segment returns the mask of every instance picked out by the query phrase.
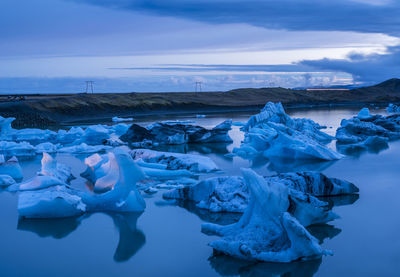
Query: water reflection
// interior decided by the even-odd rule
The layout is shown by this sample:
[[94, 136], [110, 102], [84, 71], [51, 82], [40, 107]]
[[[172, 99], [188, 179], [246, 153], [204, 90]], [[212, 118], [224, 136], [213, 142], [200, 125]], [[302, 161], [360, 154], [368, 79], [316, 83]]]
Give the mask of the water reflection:
[[342, 230], [341, 229], [329, 224], [317, 224], [309, 226], [305, 229], [307, 229], [311, 235], [318, 239], [320, 245], [323, 243], [325, 239], [331, 239], [335, 237], [340, 234]]
[[233, 276], [250, 277], [287, 276], [306, 277], [313, 276], [317, 272], [322, 261], [321, 259], [307, 261], [288, 263], [289, 264], [281, 263], [258, 263], [240, 260], [223, 255], [214, 255], [209, 258], [209, 262], [211, 266], [216, 272], [222, 276]]
[[160, 145], [156, 147], [150, 148], [159, 151], [167, 152], [184, 153], [196, 152], [200, 154], [219, 154], [223, 155], [229, 153], [228, 149], [226, 148], [232, 143], [202, 143], [197, 144], [193, 143], [193, 144], [168, 145]]
[[364, 154], [369, 153], [374, 154], [378, 154], [384, 150], [388, 149], [389, 147], [388, 143], [386, 142], [382, 142], [380, 143], [369, 145], [354, 145], [350, 145], [338, 143], [336, 143], [336, 149], [341, 153], [348, 156], [356, 157], [358, 158]]
[[[138, 218], [140, 217], [141, 213], [104, 213], [112, 218], [115, 226], [119, 232], [119, 242], [114, 254], [114, 260], [117, 262], [122, 262], [127, 261], [137, 253], [145, 244], [146, 240], [144, 233], [136, 227]], [[19, 218], [18, 222], [17, 229], [23, 231], [29, 231], [35, 233], [41, 237], [51, 237], [56, 239], [60, 239], [64, 238], [76, 230], [83, 220], [88, 218], [93, 214], [87, 214], [77, 217], [54, 219], [31, 219]]]
[[183, 208], [199, 217], [203, 221], [217, 224], [221, 225], [225, 225], [232, 224], [238, 221], [241, 217], [243, 213], [227, 213], [229, 212], [221, 213], [222, 212], [215, 213], [205, 209], [201, 209], [197, 207], [196, 202], [192, 201], [174, 200], [162, 200], [157, 202], [156, 200], [155, 205], [160, 207], [165, 206], [177, 206]]
[[325, 202], [329, 203], [329, 208], [332, 208], [338, 206], [352, 205], [353, 204], [359, 199], [359, 194], [352, 194], [348, 195], [344, 195], [325, 197], [320, 197], [319, 199]]

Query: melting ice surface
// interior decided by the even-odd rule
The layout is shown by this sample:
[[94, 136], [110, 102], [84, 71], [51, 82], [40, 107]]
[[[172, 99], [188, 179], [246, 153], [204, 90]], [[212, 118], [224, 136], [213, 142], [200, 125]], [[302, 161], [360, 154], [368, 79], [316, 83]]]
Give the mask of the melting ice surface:
[[[389, 148], [377, 153], [360, 152], [333, 162], [309, 163], [293, 163], [259, 160], [251, 162], [238, 157], [230, 158], [224, 155], [240, 145], [243, 135], [239, 130], [241, 122], [246, 122], [251, 114], [229, 114], [209, 115], [205, 118], [180, 117], [179, 120], [193, 120], [202, 127], [210, 128], [231, 117], [235, 123], [230, 134], [234, 141], [232, 144], [210, 144], [163, 146], [156, 150], [200, 154], [212, 159], [227, 175], [240, 175], [239, 168], [251, 166], [258, 174], [271, 175], [282, 172], [305, 170], [318, 170], [329, 176], [351, 181], [360, 188], [360, 198], [354, 195], [330, 199], [330, 204], [335, 205], [333, 209], [341, 218], [326, 224], [308, 227], [309, 232], [322, 243], [322, 247], [333, 251], [334, 255], [311, 261], [286, 264], [257, 263], [239, 260], [225, 256], [213, 256], [212, 250], [207, 244], [219, 238], [200, 233], [201, 223], [231, 224], [239, 219], [236, 214], [211, 214], [189, 203], [176, 203], [162, 199], [161, 195], [165, 190], [160, 190], [154, 194], [144, 195], [146, 203], [146, 212], [128, 214], [106, 213], [85, 214], [80, 217], [48, 220], [19, 220], [17, 212], [17, 196], [7, 192], [0, 192], [1, 219], [0, 238], [1, 276], [109, 276], [114, 274], [133, 276], [312, 276], [398, 276], [397, 262], [400, 258], [400, 243], [398, 232], [400, 225], [397, 214], [400, 209], [400, 173], [399, 169], [400, 141], [390, 142]], [[305, 110], [287, 111], [290, 116], [309, 118], [328, 127], [325, 131], [334, 136], [341, 119], [357, 115], [360, 109], [310, 109]], [[73, 175], [78, 178], [70, 182], [73, 187], [83, 189], [92, 185], [78, 175], [85, 170], [84, 159], [93, 153], [74, 155], [67, 153], [52, 154], [59, 162], [71, 166]], [[40, 169], [41, 154], [34, 158], [20, 161], [25, 181], [33, 177]], [[145, 125], [156, 121], [177, 119], [176, 117], [140, 119], [134, 122]], [[215, 176], [223, 176], [217, 172], [199, 175], [200, 179]], [[386, 114], [382, 109], [379, 113]]]

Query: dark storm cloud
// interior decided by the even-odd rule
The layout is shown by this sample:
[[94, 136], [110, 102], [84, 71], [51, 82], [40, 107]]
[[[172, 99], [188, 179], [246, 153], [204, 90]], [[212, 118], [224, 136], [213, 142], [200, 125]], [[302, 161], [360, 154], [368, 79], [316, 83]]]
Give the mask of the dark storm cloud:
[[392, 1], [386, 4], [378, 5], [373, 5], [347, 0], [252, 0], [172, 0], [73, 0], [69, 0], [97, 5], [114, 9], [120, 9], [144, 12], [156, 15], [178, 17], [210, 23], [245, 23], [257, 26], [275, 29], [333, 31], [350, 31], [383, 33], [400, 36], [400, 17], [398, 16], [400, 9], [400, 1]]
[[358, 54], [350, 55], [348, 59], [326, 59], [300, 62], [299, 65], [308, 66], [316, 69], [343, 72], [351, 74], [355, 80], [364, 83], [374, 83], [383, 81], [387, 79], [395, 77], [400, 78], [400, 46], [396, 47], [390, 47], [387, 54], [380, 54], [362, 55]]

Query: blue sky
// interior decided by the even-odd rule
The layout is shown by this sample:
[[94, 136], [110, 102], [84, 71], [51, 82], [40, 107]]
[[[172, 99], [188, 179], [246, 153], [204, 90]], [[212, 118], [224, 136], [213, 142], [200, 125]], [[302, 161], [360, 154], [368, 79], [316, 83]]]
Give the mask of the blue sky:
[[194, 82], [202, 81], [204, 90], [225, 90], [242, 87], [258, 87], [273, 86], [292, 87], [346, 85], [350, 84], [367, 85], [400, 76], [400, 2], [393, 0], [201, 0], [1, 0], [0, 5], [0, 92], [82, 92], [85, 80], [95, 80], [95, 90], [99, 92], [160, 91], [194, 91]]

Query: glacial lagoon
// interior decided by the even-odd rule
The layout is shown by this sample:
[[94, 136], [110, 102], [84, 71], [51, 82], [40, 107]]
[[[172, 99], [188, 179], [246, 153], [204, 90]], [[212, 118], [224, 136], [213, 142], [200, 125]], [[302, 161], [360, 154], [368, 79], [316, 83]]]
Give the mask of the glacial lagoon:
[[[328, 176], [348, 180], [360, 188], [359, 196], [355, 195], [329, 199], [340, 218], [328, 223], [309, 227], [309, 231], [322, 243], [322, 247], [333, 251], [333, 256], [326, 256], [321, 259], [288, 264], [256, 263], [237, 260], [226, 256], [213, 256], [212, 248], [207, 244], [217, 238], [201, 233], [200, 228], [203, 222], [231, 223], [239, 219], [236, 214], [211, 214], [188, 203], [177, 205], [174, 201], [163, 200], [161, 188], [156, 194], [143, 194], [148, 207], [140, 214], [97, 213], [83, 215], [77, 218], [29, 220], [19, 219], [17, 209], [17, 195], [6, 191], [0, 193], [1, 216], [2, 227], [0, 231], [0, 263], [2, 276], [108, 276], [112, 275], [157, 276], [356, 276], [398, 276], [396, 264], [400, 261], [400, 240], [397, 233], [400, 228], [400, 221], [396, 219], [400, 207], [400, 172], [399, 167], [400, 141], [389, 142], [389, 149], [375, 149], [369, 152], [355, 152], [338, 161], [307, 164], [296, 164], [284, 162], [266, 163], [262, 160], [250, 161], [237, 157], [227, 157], [234, 147], [240, 145], [243, 134], [236, 125], [229, 134], [235, 141], [231, 144], [199, 144], [158, 147], [163, 151], [201, 154], [209, 157], [222, 169], [223, 173], [204, 174], [198, 178], [205, 178], [216, 175], [240, 175], [240, 167], [252, 167], [258, 174], [266, 175], [297, 170], [319, 170]], [[358, 113], [359, 108], [314, 109], [287, 110], [289, 116], [309, 118], [322, 125], [327, 125], [326, 133], [333, 135], [343, 118], [350, 118]], [[212, 114], [200, 119], [194, 115], [138, 118], [133, 122], [144, 125], [161, 120], [191, 120], [204, 127], [212, 127], [231, 117], [234, 122], [246, 122], [252, 113], [232, 113], [228, 114]], [[71, 182], [72, 186], [87, 190], [87, 182], [80, 175], [86, 168], [82, 160], [89, 155], [73, 155], [60, 153], [54, 156], [59, 161], [72, 167], [72, 172], [76, 179]], [[34, 159], [20, 160], [25, 180], [33, 177], [40, 168], [41, 154]], [[384, 109], [370, 111], [385, 114]], [[92, 122], [81, 122], [76, 125], [86, 125]], [[329, 145], [335, 149], [335, 141]]]

